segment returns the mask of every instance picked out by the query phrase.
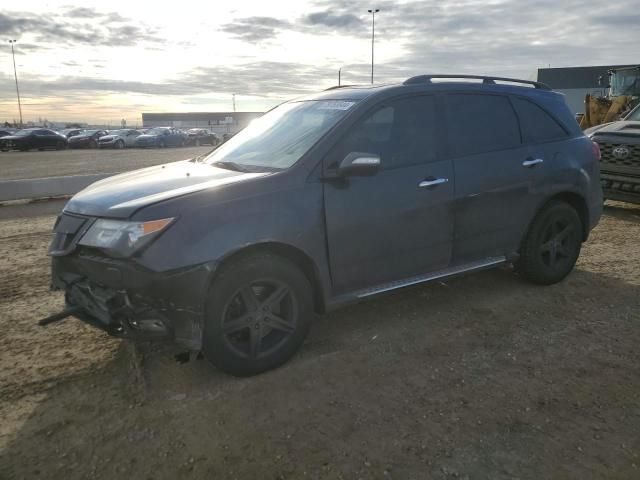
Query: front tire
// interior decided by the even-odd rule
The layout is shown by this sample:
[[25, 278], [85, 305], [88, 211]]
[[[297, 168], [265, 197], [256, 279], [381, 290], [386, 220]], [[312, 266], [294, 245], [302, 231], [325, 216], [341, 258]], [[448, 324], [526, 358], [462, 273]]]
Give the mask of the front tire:
[[572, 270], [581, 251], [583, 226], [578, 212], [570, 205], [564, 202], [552, 202], [541, 210], [534, 219], [526, 236], [521, 249], [521, 256], [518, 263], [518, 269], [528, 280], [536, 284], [547, 285], [553, 284], [563, 280]]
[[308, 279], [298, 267], [287, 259], [268, 253], [246, 256], [224, 267], [211, 287], [207, 304], [203, 340], [203, 353], [210, 362], [222, 371], [238, 376], [254, 375], [278, 367], [292, 357], [302, 344], [309, 330], [313, 316], [313, 307], [311, 287]]

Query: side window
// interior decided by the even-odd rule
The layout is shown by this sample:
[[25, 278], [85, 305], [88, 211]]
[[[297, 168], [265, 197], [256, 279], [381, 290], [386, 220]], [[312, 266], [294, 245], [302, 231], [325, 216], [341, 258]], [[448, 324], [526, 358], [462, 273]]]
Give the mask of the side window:
[[339, 161], [351, 152], [360, 152], [373, 153], [380, 156], [382, 169], [389, 169], [424, 163], [436, 160], [436, 130], [437, 116], [434, 96], [419, 96], [391, 101], [367, 115], [355, 125], [337, 147], [335, 158]]
[[448, 127], [449, 142], [456, 156], [464, 156], [502, 150], [515, 147], [520, 145], [520, 135], [517, 117], [507, 97], [498, 95], [470, 94], [449, 94], [448, 99], [449, 129]]
[[558, 140], [568, 137], [567, 133], [559, 123], [539, 106], [532, 102], [521, 98], [513, 98], [514, 105], [520, 119], [523, 139], [524, 143], [536, 143]]

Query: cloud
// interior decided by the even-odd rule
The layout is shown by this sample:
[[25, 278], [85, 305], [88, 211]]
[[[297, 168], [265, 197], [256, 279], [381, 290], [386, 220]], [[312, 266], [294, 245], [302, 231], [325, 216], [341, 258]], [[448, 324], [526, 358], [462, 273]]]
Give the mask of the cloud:
[[[104, 46], [119, 46], [143, 43], [161, 43], [165, 42], [152, 29], [132, 20], [128, 20], [115, 13], [102, 13], [86, 7], [72, 9], [63, 15], [53, 14], [46, 16], [41, 16], [26, 12], [15, 12], [10, 15], [0, 13], [0, 34], [16, 38], [26, 34], [34, 35], [36, 40], [41, 44], [65, 42], [66, 46], [75, 45]], [[30, 50], [36, 49], [32, 44]]]
[[309, 14], [304, 18], [304, 22], [310, 25], [318, 25], [328, 27], [334, 30], [350, 31], [351, 30], [361, 30], [364, 24], [362, 19], [353, 14], [349, 13], [335, 14], [330, 11], [323, 11]]
[[288, 22], [271, 17], [245, 17], [222, 26], [222, 31], [229, 33], [242, 40], [247, 42], [256, 43], [271, 39], [277, 36], [279, 31], [292, 28]]

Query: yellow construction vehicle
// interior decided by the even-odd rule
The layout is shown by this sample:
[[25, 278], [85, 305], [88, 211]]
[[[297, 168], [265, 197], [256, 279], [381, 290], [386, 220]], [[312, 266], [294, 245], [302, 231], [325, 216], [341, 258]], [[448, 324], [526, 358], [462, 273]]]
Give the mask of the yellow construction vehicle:
[[[616, 121], [625, 115], [640, 102], [640, 65], [637, 66], [620, 68], [609, 70], [607, 87], [609, 90], [607, 97], [598, 97], [587, 94], [585, 98], [585, 111], [580, 121], [580, 125], [583, 130], [601, 124]], [[601, 77], [601, 82], [604, 83], [604, 79]]]

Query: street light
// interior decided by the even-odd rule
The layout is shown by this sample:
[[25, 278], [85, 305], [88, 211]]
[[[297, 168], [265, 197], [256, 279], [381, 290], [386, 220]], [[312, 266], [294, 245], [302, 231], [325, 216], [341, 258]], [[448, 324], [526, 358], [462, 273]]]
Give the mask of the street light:
[[16, 42], [15, 38], [12, 40], [8, 40], [11, 45], [12, 54], [14, 70], [14, 76], [15, 80], [17, 97], [19, 110], [20, 122], [20, 128], [24, 127], [23, 126], [22, 114], [21, 107], [20, 97], [18, 85], [17, 73], [15, 59], [14, 45]]
[[375, 14], [379, 12], [381, 10], [377, 9], [369, 9], [368, 12], [372, 14], [372, 35], [371, 58], [371, 84], [375, 83], [374, 82], [374, 49], [375, 27]]

